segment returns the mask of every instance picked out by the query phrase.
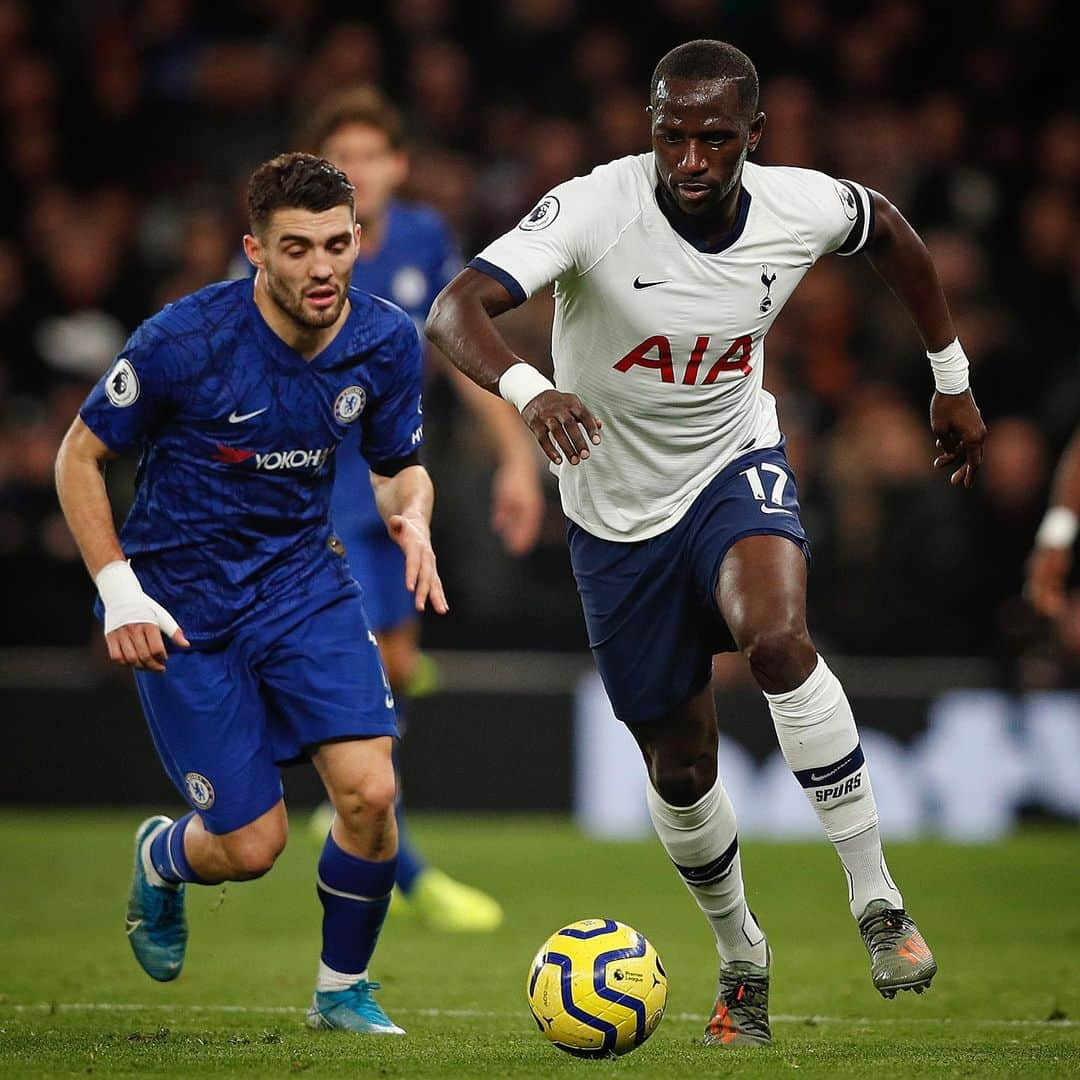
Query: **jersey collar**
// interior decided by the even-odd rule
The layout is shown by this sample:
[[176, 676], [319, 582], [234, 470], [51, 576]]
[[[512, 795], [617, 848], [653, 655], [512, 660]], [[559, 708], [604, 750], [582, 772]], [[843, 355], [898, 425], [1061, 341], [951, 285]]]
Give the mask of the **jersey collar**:
[[309, 369], [319, 369], [331, 366], [339, 359], [345, 349], [347, 341], [351, 338], [351, 325], [357, 313], [351, 287], [349, 290], [350, 312], [338, 333], [332, 341], [312, 358], [308, 360], [279, 337], [267, 323], [254, 299], [254, 278], [245, 290], [245, 301], [248, 307], [257, 338], [272, 354], [286, 362]]
[[659, 182], [654, 190], [654, 199], [661, 213], [668, 224], [678, 235], [698, 251], [707, 254], [717, 254], [732, 246], [741, 236], [745, 227], [751, 203], [751, 196], [745, 187], [741, 187], [736, 216], [731, 230], [713, 244], [705, 244], [681, 226], [677, 220], [668, 216], [668, 212], [660, 195], [660, 187]]

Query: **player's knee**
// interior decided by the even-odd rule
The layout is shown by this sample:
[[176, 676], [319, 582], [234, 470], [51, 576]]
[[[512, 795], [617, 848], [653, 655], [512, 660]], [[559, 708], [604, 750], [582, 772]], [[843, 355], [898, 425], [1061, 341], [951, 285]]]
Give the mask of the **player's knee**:
[[816, 661], [816, 652], [806, 629], [805, 625], [790, 625], [767, 629], [757, 633], [744, 645], [742, 650], [748, 661], [754, 677], [763, 690], [770, 693], [781, 693], [794, 689], [805, 681], [812, 672]]
[[397, 794], [396, 778], [391, 768], [364, 777], [336, 792], [333, 799], [337, 813], [347, 827], [353, 822], [369, 822], [393, 815]]
[[284, 830], [267, 830], [234, 837], [229, 844], [227, 850], [232, 880], [250, 880], [263, 876], [270, 870], [285, 847], [287, 835]]
[[702, 798], [714, 786], [717, 776], [717, 756], [715, 743], [710, 747], [703, 747], [690, 752], [666, 752], [655, 754], [650, 763], [651, 780], [654, 788], [664, 801], [676, 806], [688, 806]]
[[418, 651], [410, 645], [400, 645], [395, 647], [391, 647], [383, 649], [383, 661], [387, 676], [395, 695], [403, 695], [411, 683], [415, 674], [418, 661]]

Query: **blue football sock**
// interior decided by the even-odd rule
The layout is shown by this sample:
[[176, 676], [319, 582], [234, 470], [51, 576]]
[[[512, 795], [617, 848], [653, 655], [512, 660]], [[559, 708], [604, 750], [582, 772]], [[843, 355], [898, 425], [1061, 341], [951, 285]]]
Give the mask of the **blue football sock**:
[[[398, 830], [398, 860], [395, 883], [406, 896], [410, 894], [420, 874], [426, 867], [427, 863], [413, 845], [407, 825], [403, 796], [399, 794], [395, 808], [395, 812]], [[400, 741], [396, 741], [394, 747], [393, 758], [399, 793], [403, 790], [400, 767], [399, 750]], [[404, 731], [405, 717], [405, 708], [403, 699], [397, 699], [396, 707], [399, 729]]]
[[192, 868], [185, 854], [183, 840], [184, 832], [190, 820], [196, 816], [194, 812], [190, 812], [156, 834], [150, 846], [150, 859], [157, 873], [167, 882], [174, 884], [182, 882], [201, 884], [208, 884]]
[[394, 881], [397, 857], [381, 862], [370, 861], [347, 853], [328, 834], [318, 866], [317, 891], [324, 910], [322, 960], [327, 967], [342, 973], [360, 973], [366, 970], [386, 914]]
[[398, 839], [399, 847], [395, 882], [406, 896], [410, 894], [420, 873], [426, 868], [426, 862], [413, 845], [407, 828], [404, 802], [399, 797], [395, 809], [398, 831]]

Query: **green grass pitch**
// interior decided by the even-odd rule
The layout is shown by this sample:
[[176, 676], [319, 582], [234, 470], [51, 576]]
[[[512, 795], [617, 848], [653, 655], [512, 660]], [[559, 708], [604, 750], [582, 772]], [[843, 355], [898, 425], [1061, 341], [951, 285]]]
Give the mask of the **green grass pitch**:
[[[317, 849], [298, 815], [290, 847], [267, 879], [243, 885], [188, 891], [191, 938], [184, 974], [174, 984], [156, 985], [137, 969], [122, 932], [135, 812], [0, 813], [0, 1077], [91, 1076], [408, 1077], [751, 1077], [1080, 1076], [1080, 836], [1073, 830], [1026, 832], [999, 846], [959, 847], [930, 843], [890, 846], [890, 862], [942, 970], [929, 994], [884, 1001], [871, 989], [866, 955], [847, 910], [842, 874], [829, 846], [745, 842], [743, 857], [749, 897], [773, 944], [774, 1046], [763, 1050], [705, 1050], [699, 1040], [713, 993], [716, 960], [711, 937], [657, 844], [601, 844], [583, 838], [564, 819], [506, 816], [487, 818], [424, 816], [413, 823], [416, 840], [445, 870], [487, 887], [504, 901], [509, 919], [497, 933], [481, 938], [437, 936], [398, 916], [387, 923], [374, 966], [386, 1011], [409, 1031], [403, 1039], [367, 1039], [309, 1032], [302, 1026], [318, 952], [318, 905], [312, 884]], [[566, 922], [599, 914], [631, 923], [654, 941], [670, 976], [669, 1012], [651, 1041], [628, 1057], [608, 1062], [578, 1061], [556, 1051], [539, 1036], [524, 1002], [524, 981], [530, 959], [548, 934]]]

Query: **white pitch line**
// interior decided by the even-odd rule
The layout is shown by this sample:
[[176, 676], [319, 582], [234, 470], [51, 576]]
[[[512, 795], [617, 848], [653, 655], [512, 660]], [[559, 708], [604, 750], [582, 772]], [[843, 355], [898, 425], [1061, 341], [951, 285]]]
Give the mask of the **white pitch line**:
[[[0, 1003], [0, 1009], [21, 1013], [85, 1012], [157, 1012], [176, 1013], [276, 1015], [297, 1015], [306, 1013], [305, 1008], [293, 1006], [255, 1006], [228, 1004], [132, 1003], [53, 1003], [43, 1002], [27, 1004]], [[859, 1025], [913, 1025], [997, 1027], [1073, 1028], [1080, 1027], [1079, 1020], [1016, 1019], [925, 1017], [900, 1018], [842, 1017], [814, 1015], [777, 1014], [770, 1017], [772, 1023]], [[412, 1008], [395, 1007], [394, 1013], [440, 1018], [506, 1019], [521, 1015], [515, 1012], [462, 1009]], [[676, 1022], [699, 1023], [703, 1021], [702, 1013], [670, 1013], [665, 1018]]]

